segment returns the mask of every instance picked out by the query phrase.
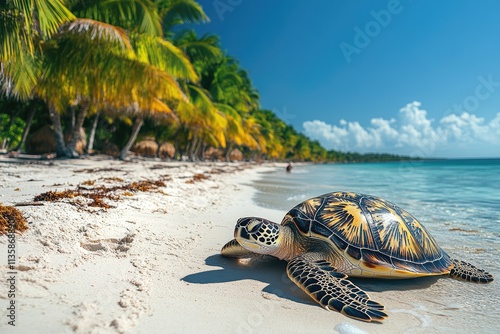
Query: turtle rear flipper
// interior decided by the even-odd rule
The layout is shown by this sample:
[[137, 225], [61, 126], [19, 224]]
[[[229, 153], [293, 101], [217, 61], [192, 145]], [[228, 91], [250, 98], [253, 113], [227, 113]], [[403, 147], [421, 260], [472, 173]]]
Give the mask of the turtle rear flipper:
[[385, 312], [384, 306], [370, 299], [366, 293], [347, 279], [347, 275], [341, 273], [335, 270], [331, 263], [321, 259], [321, 255], [311, 253], [307, 253], [290, 260], [287, 266], [287, 271], [289, 278], [323, 307], [329, 310], [335, 310], [347, 316], [355, 319], [369, 322], [372, 321], [381, 322], [388, 316]]
[[494, 280], [493, 275], [492, 275], [484, 270], [480, 269], [469, 263], [456, 259], [452, 259], [453, 265], [450, 271], [449, 276], [455, 279], [478, 283], [488, 283]]

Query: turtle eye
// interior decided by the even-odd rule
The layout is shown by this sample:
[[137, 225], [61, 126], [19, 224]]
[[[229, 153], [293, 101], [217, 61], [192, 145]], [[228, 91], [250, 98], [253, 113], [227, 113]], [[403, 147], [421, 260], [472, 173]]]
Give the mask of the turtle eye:
[[252, 220], [247, 226], [248, 233], [258, 229], [260, 227], [261, 223], [260, 221], [256, 220]]

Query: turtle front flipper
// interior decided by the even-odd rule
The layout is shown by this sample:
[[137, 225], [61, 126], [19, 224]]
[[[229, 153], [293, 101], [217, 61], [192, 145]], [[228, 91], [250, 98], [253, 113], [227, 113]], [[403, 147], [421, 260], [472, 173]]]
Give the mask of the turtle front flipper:
[[323, 307], [329, 310], [335, 310], [351, 318], [368, 322], [373, 321], [380, 322], [388, 316], [385, 312], [384, 306], [370, 299], [366, 293], [347, 279], [347, 275], [341, 273], [335, 270], [330, 262], [321, 259], [321, 255], [312, 253], [307, 253], [290, 260], [287, 266], [287, 271], [289, 278]]
[[493, 275], [489, 273], [484, 270], [480, 269], [469, 263], [456, 259], [452, 259], [453, 265], [450, 271], [449, 276], [455, 279], [478, 283], [488, 283], [494, 280]]
[[232, 239], [232, 240], [228, 242], [222, 247], [221, 251], [221, 255], [226, 256], [224, 257], [239, 258], [244, 258], [261, 257], [262, 255], [254, 253], [246, 249], [240, 245], [236, 239]]

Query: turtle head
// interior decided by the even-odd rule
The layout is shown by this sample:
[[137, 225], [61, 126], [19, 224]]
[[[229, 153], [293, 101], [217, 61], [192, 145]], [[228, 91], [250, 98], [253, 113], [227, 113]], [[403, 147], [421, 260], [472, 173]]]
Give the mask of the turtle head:
[[263, 218], [251, 217], [247, 217], [243, 218], [240, 218], [237, 223], [234, 234], [235, 238], [242, 247], [252, 252], [265, 255], [272, 255], [277, 251], [279, 247], [280, 225]]

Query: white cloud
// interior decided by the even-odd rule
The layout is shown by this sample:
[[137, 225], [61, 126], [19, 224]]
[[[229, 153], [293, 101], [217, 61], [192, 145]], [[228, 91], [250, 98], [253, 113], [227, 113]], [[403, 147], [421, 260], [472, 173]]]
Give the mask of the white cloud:
[[319, 120], [308, 121], [303, 123], [305, 134], [311, 138], [319, 140], [326, 148], [344, 151], [371, 152], [385, 152], [412, 155], [424, 157], [439, 156], [500, 156], [500, 113], [493, 119], [487, 122], [484, 118], [465, 112], [459, 115], [455, 114], [449, 114], [436, 121], [428, 118], [427, 112], [420, 108], [420, 102], [414, 101], [400, 110], [397, 120], [393, 118], [389, 119], [377, 118], [371, 119], [370, 126], [363, 127], [359, 122], [348, 122], [340, 119], [339, 125], [331, 125]]

